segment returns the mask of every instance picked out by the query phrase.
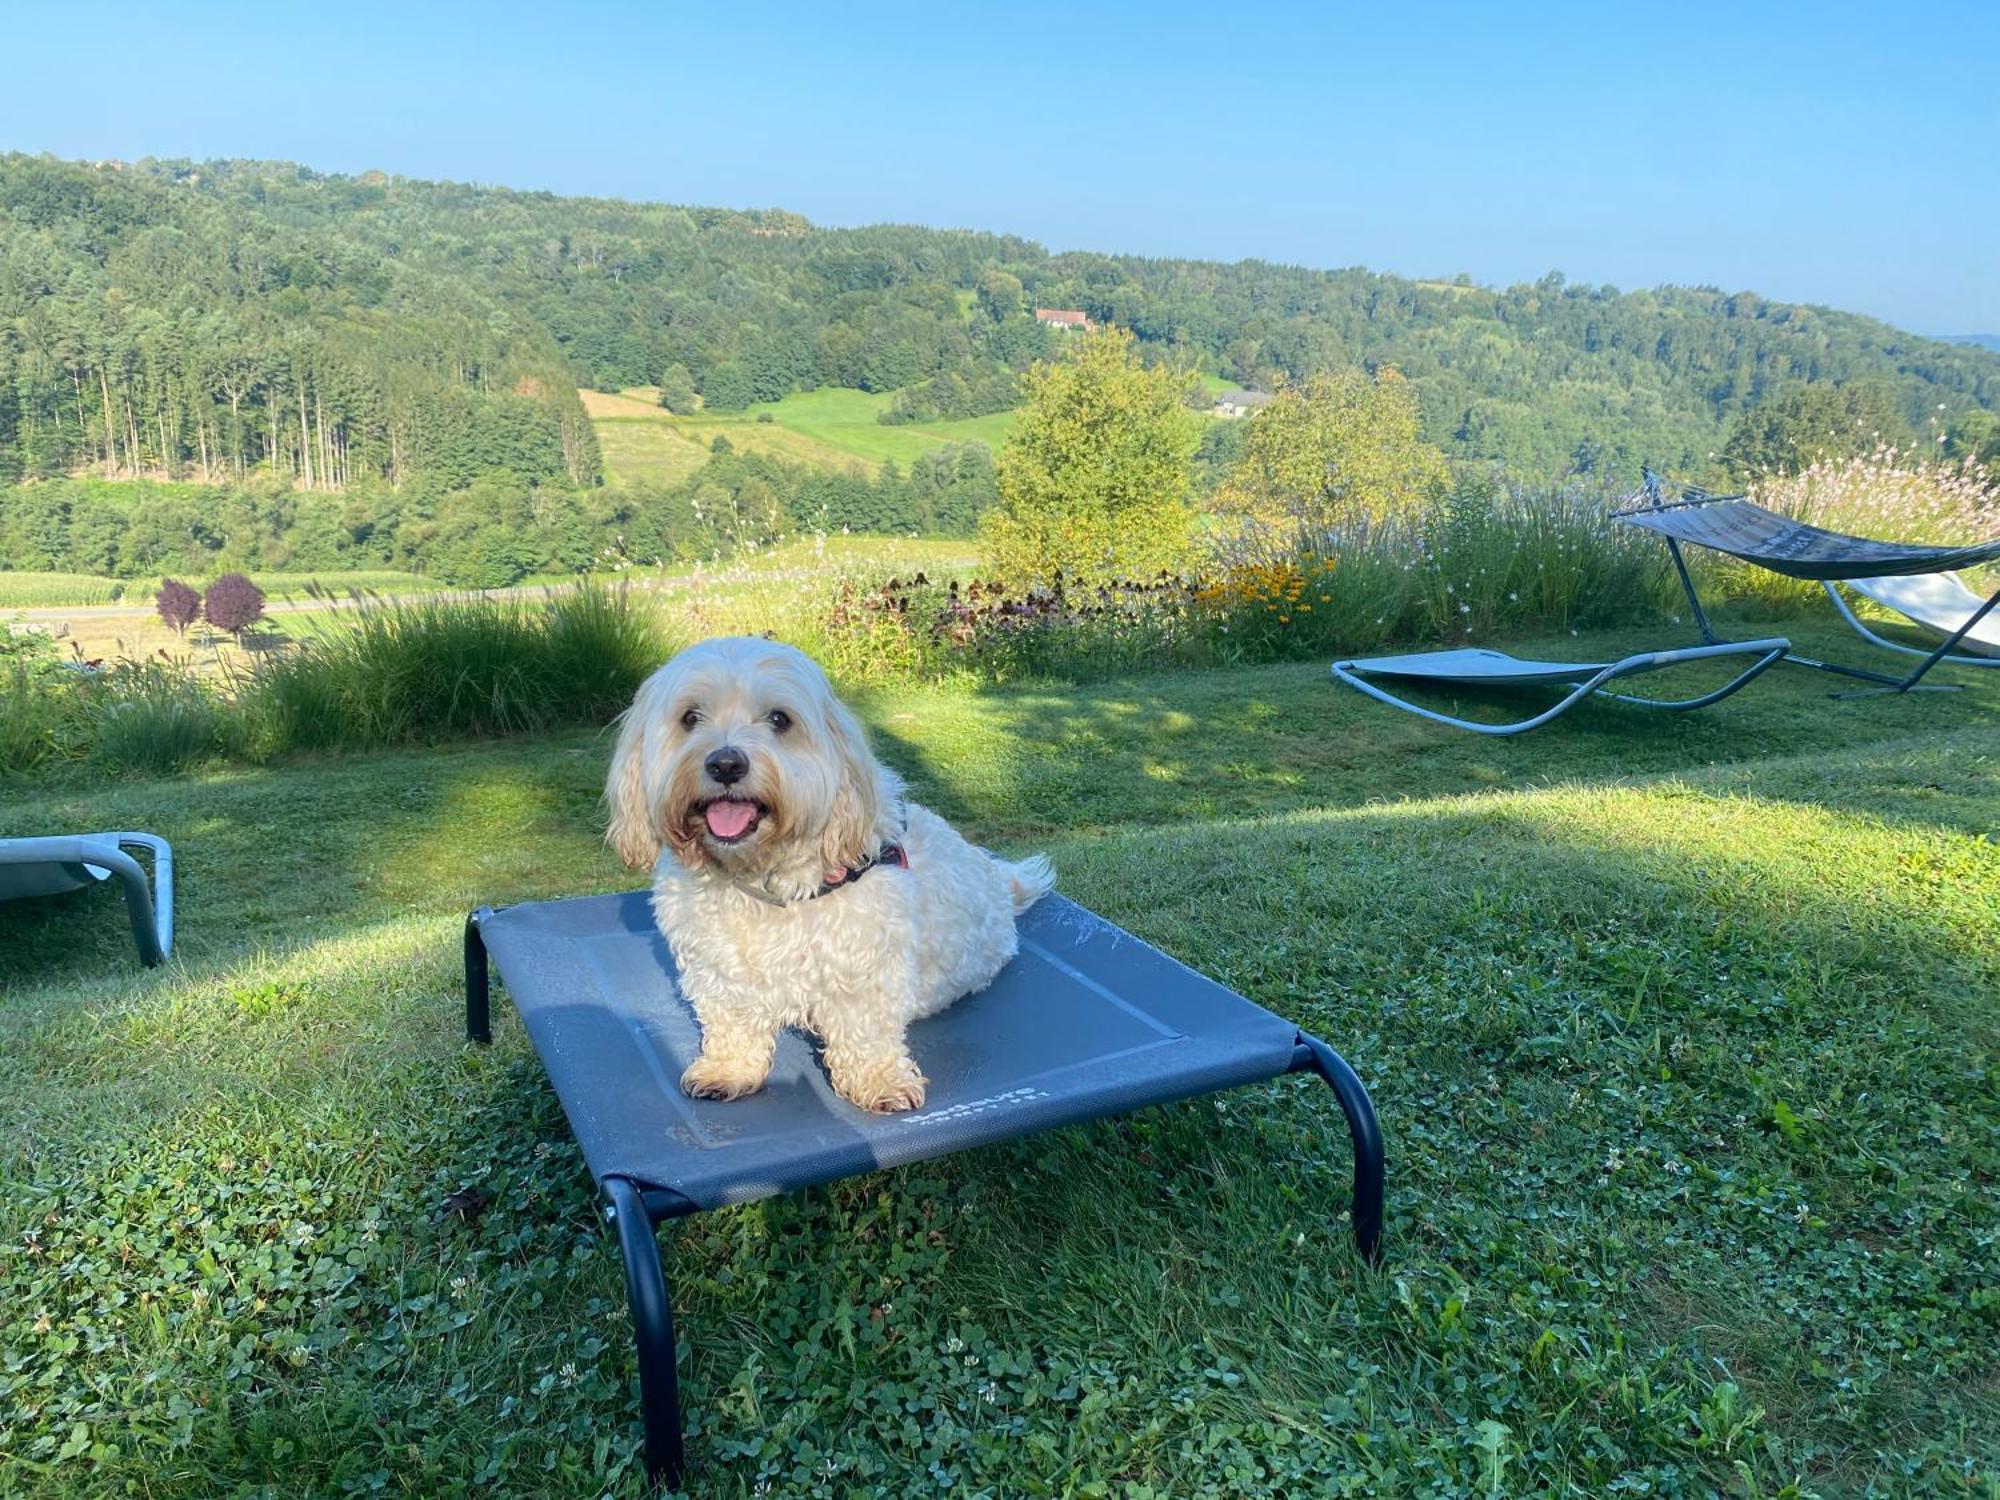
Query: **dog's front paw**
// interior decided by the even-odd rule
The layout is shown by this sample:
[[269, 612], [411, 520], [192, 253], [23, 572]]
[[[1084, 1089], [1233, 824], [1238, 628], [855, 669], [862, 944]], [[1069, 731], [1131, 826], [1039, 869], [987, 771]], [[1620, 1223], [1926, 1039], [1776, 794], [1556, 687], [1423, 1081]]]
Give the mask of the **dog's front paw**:
[[911, 1058], [903, 1057], [869, 1062], [856, 1066], [829, 1066], [830, 1077], [836, 1091], [859, 1108], [878, 1113], [900, 1113], [920, 1108], [925, 1101], [927, 1081]]
[[769, 1067], [754, 1068], [739, 1060], [714, 1057], [704, 1054], [691, 1063], [683, 1072], [680, 1082], [683, 1091], [692, 1097], [727, 1101], [743, 1097], [762, 1089]]

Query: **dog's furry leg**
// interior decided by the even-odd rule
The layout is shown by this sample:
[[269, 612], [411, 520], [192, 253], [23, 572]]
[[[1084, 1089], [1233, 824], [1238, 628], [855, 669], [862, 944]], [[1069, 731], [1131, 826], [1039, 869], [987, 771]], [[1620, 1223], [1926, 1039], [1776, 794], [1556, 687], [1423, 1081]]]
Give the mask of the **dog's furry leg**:
[[760, 1090], [770, 1072], [776, 1044], [776, 1028], [746, 1019], [725, 1007], [715, 1007], [705, 1016], [698, 1006], [697, 1013], [701, 1021], [702, 1045], [700, 1054], [684, 1071], [679, 1084], [691, 1097], [724, 1100], [736, 1099]]
[[928, 1083], [907, 1050], [907, 1018], [914, 1010], [914, 973], [877, 975], [882, 988], [863, 1003], [828, 1007], [822, 1014], [824, 1057], [833, 1088], [851, 1103], [870, 1112], [897, 1113], [922, 1107]]

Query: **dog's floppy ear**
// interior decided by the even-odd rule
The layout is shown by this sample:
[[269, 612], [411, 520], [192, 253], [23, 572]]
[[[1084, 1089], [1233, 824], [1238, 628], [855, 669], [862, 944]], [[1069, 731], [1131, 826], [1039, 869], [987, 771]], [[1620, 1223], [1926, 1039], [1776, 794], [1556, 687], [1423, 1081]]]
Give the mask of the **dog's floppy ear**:
[[618, 744], [612, 748], [612, 768], [604, 780], [604, 806], [610, 807], [610, 826], [604, 830], [604, 839], [633, 870], [649, 870], [660, 857], [660, 806], [652, 791], [654, 776], [646, 751], [646, 730], [660, 718], [661, 703], [673, 696], [669, 670], [662, 668], [641, 683], [631, 705], [618, 722]]
[[606, 783], [605, 798], [610, 813], [606, 838], [628, 868], [648, 869], [657, 861], [661, 846], [658, 815], [646, 793], [645, 739], [647, 696], [645, 688], [622, 717]]
[[881, 773], [859, 723], [844, 705], [829, 696], [824, 718], [830, 751], [839, 768], [839, 778], [831, 810], [822, 835], [820, 855], [826, 870], [832, 871], [851, 866], [873, 851], [871, 844], [881, 812]]

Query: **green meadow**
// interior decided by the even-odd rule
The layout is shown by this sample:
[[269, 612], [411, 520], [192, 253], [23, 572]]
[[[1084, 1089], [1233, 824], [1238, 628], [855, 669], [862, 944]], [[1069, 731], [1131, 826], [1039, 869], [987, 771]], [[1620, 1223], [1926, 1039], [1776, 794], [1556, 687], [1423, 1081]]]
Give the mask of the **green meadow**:
[[[1380, 1269], [1358, 1265], [1347, 1244], [1347, 1138], [1330, 1094], [1296, 1078], [687, 1220], [665, 1230], [697, 1496], [1992, 1495], [2000, 1484], [1993, 1193], [1999, 1168], [2000, 687], [1834, 703], [1817, 675], [1782, 670], [1708, 713], [1674, 717], [1603, 703], [1519, 743], [1458, 737], [1341, 691], [1315, 663], [1004, 688], [882, 686], [854, 695], [879, 749], [921, 799], [1002, 852], [1050, 851], [1067, 894], [1336, 1043], [1374, 1091], [1390, 1151], [1388, 1235]], [[0, 906], [0, 1494], [637, 1496], [636, 1380], [619, 1268], [561, 1113], [502, 996], [491, 1051], [461, 1043], [457, 932], [468, 907], [631, 887], [601, 842], [602, 729], [116, 780], [16, 781], [0, 793], [0, 835], [135, 825], [170, 836], [180, 857], [180, 946], [165, 969], [136, 969], [109, 892]], [[1522, 647], [1611, 657], [1642, 637], [1586, 634]], [[1840, 644], [1808, 621], [1792, 631], [1807, 650]]]
[[652, 481], [669, 485], [689, 478], [706, 460], [715, 438], [723, 437], [739, 449], [821, 467], [857, 467], [872, 474], [889, 460], [904, 466], [924, 453], [954, 443], [981, 442], [998, 451], [1014, 418], [1012, 411], [966, 420], [885, 426], [876, 419], [893, 402], [891, 394], [827, 387], [756, 405], [741, 412], [673, 415], [657, 407], [657, 391], [641, 387], [613, 396], [592, 392], [582, 393], [598, 437], [608, 477], [615, 482]]

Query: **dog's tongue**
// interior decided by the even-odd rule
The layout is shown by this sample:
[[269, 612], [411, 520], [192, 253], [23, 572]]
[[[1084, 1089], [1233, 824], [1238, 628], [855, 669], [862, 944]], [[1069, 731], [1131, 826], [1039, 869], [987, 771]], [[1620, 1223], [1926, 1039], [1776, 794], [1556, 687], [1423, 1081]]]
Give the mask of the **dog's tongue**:
[[720, 800], [709, 803], [705, 810], [705, 817], [708, 828], [715, 836], [726, 840], [741, 837], [749, 828], [757, 816], [755, 804], [746, 801]]

